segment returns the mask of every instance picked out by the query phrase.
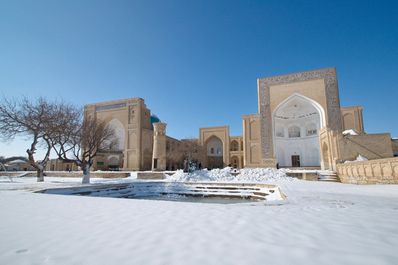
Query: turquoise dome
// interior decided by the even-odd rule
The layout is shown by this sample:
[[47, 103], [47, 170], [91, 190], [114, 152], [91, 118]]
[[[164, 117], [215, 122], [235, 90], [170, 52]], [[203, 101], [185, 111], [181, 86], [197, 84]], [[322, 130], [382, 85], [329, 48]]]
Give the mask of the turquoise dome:
[[158, 122], [162, 122], [161, 121], [156, 115], [151, 115], [150, 120], [151, 124]]

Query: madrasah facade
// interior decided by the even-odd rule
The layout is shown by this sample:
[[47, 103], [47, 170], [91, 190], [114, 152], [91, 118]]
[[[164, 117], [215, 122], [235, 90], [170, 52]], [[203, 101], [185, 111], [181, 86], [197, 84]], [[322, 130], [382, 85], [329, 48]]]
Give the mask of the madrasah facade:
[[369, 134], [365, 133], [361, 106], [341, 107], [337, 79], [335, 67], [317, 70], [262, 78], [257, 79], [258, 97], [258, 113], [243, 116], [243, 136], [230, 136], [229, 126], [200, 128], [198, 139], [178, 140], [166, 135], [166, 125], [150, 112], [142, 98], [135, 98], [90, 104], [85, 106], [85, 115], [91, 115], [108, 122], [115, 131], [118, 142], [108, 150], [100, 152], [93, 166], [95, 170], [108, 170], [112, 169], [129, 170], [174, 170], [183, 167], [183, 161], [188, 156], [198, 161], [203, 167], [218, 168], [229, 166], [238, 168], [249, 167], [285, 167], [335, 170], [338, 164], [354, 160], [360, 155], [370, 160], [393, 157], [398, 150], [397, 141], [392, 140], [390, 133]]

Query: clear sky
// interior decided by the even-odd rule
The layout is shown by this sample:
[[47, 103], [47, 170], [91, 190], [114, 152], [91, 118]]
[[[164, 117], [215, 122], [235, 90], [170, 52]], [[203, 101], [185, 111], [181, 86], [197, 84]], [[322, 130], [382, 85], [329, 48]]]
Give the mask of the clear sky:
[[[0, 91], [5, 97], [44, 96], [50, 99], [64, 99], [80, 105], [102, 101], [134, 97], [143, 97], [148, 107], [167, 124], [168, 135], [177, 138], [198, 137], [199, 127], [230, 125], [231, 135], [242, 135], [242, 114], [257, 113], [257, 78], [327, 67], [337, 67], [341, 106], [363, 105], [365, 129], [368, 133], [381, 132], [391, 132], [392, 136], [398, 136], [397, 106], [398, 102], [398, 1], [282, 1], [184, 0], [180, 1], [84, 0], [45, 1], [39, 0], [0, 0]], [[0, 155], [25, 155], [26, 143], [15, 141], [5, 144], [0, 142]]]

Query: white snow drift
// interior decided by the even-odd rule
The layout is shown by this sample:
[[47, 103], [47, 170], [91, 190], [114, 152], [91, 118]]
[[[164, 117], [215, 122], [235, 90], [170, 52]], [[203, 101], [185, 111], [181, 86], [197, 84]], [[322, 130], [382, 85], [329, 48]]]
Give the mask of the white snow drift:
[[181, 170], [176, 171], [176, 173], [170, 176], [168, 176], [167, 180], [172, 181], [191, 181], [196, 182], [203, 181], [232, 182], [264, 182], [287, 181], [292, 181], [296, 179], [287, 177], [284, 170], [279, 170], [271, 168], [247, 168], [239, 170], [239, 175], [233, 175], [233, 169], [229, 167], [225, 168], [221, 169], [206, 170], [208, 169], [198, 170], [191, 173], [185, 173]]

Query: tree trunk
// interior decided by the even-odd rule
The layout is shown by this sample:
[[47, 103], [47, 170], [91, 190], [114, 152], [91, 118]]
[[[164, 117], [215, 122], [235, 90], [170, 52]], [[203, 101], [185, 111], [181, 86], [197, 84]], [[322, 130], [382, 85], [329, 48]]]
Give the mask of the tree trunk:
[[90, 182], [90, 170], [91, 166], [88, 164], [87, 164], [82, 167], [83, 171], [83, 175], [82, 184], [89, 184]]
[[41, 169], [37, 169], [37, 182], [44, 182], [44, 169], [40, 168]]

